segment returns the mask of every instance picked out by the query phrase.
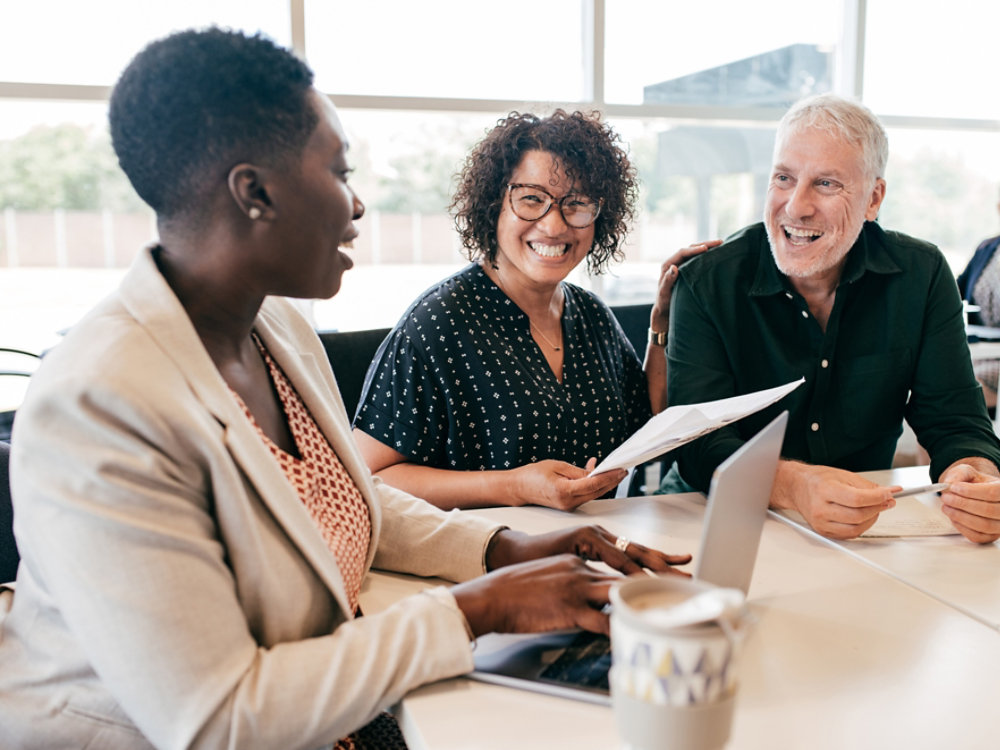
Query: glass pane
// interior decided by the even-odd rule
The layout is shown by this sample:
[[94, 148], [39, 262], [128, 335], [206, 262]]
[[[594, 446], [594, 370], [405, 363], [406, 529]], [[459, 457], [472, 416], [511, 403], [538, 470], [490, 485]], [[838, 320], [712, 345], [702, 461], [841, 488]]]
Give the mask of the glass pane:
[[1000, 174], [1000, 141], [994, 133], [889, 129], [890, 156], [887, 168], [887, 191], [879, 221], [886, 229], [895, 229], [937, 244], [945, 254], [953, 271], [957, 274], [963, 269], [981, 240], [999, 233], [997, 179]]
[[49, 100], [16, 100], [0, 98], [0, 142], [11, 140], [24, 135], [34, 128], [42, 126], [57, 126], [64, 123], [70, 123], [92, 132], [107, 132], [107, 101], [76, 102]]
[[582, 12], [580, 0], [552, 0], [512, 6], [457, 0], [373, 0], [369, 2], [336, 3], [325, 0], [305, 0], [306, 54], [317, 75], [319, 89], [340, 94], [446, 97], [554, 101], [580, 101], [583, 95]]
[[1000, 97], [996, 96], [992, 83], [997, 65], [996, 31], [1000, 23], [1000, 4], [978, 0], [954, 0], [946, 5], [915, 3], [904, 0], [867, 0], [867, 36], [865, 55], [864, 97], [867, 104], [880, 114], [966, 118], [1000, 119]]
[[[366, 214], [359, 224], [361, 233], [351, 254], [355, 261], [336, 298], [313, 303], [314, 320], [319, 329], [344, 329], [392, 326], [420, 291], [466, 265], [447, 208], [454, 185], [452, 178], [469, 149], [492, 125], [499, 115], [468, 115], [340, 110], [351, 144], [352, 184], [366, 205]], [[570, 281], [599, 292], [612, 305], [652, 300], [661, 263], [673, 250], [701, 239], [724, 236], [758, 218], [770, 157], [772, 134], [768, 128], [759, 131], [711, 123], [681, 123], [664, 120], [623, 120], [610, 123], [621, 135], [641, 175], [640, 212], [624, 247], [625, 262], [613, 265], [609, 274], [590, 278], [583, 264], [574, 271]], [[692, 144], [701, 143], [703, 152], [722, 139], [746, 144], [743, 158], [729, 161], [699, 159]]]
[[641, 179], [639, 213], [625, 246], [625, 262], [610, 266], [609, 274], [584, 280], [582, 284], [598, 292], [608, 304], [626, 304], [651, 301], [654, 297], [661, 263], [675, 250], [697, 241], [724, 237], [744, 226], [760, 219], [773, 142], [773, 128], [767, 125], [759, 128], [707, 121], [680, 121], [648, 118], [640, 120], [612, 120], [612, 125], [622, 136]]
[[0, 101], [0, 317], [0, 344], [38, 352], [58, 342], [59, 334], [116, 285], [139, 249], [156, 237], [152, 213], [142, 204], [118, 167], [108, 139], [105, 102], [21, 101]]
[[660, 0], [618, 0], [606, 3], [606, 101], [631, 104], [649, 103], [730, 106], [786, 106], [803, 95], [831, 90], [842, 23], [842, 1], [802, 0], [791, 6], [784, 0], [712, 0], [680, 6]]
[[447, 207], [450, 202], [454, 176], [469, 149], [497, 119], [497, 115], [469, 115], [395, 111], [371, 111], [341, 108], [340, 115], [350, 142], [348, 161], [354, 170], [349, 181], [367, 208], [358, 225], [360, 234], [349, 252], [356, 264], [345, 276], [340, 292], [330, 300], [317, 300], [312, 307], [317, 328], [344, 330], [393, 326], [414, 298], [427, 287], [469, 263], [462, 255]]
[[0, 80], [16, 82], [111, 85], [134, 54], [150, 41], [180, 29], [214, 24], [254, 32], [261, 30], [283, 45], [291, 44], [289, 4], [272, 0], [175, 0], [165, 3], [149, 3], [130, 0], [101, 0], [100, 4], [74, 0], [34, 0], [30, 2], [3, 2], [3, 22], [0, 26]]

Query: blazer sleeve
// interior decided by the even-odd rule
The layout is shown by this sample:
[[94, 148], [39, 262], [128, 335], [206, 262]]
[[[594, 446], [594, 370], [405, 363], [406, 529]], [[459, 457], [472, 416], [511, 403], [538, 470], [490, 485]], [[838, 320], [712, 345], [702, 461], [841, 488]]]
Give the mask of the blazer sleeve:
[[383, 525], [373, 565], [380, 569], [403, 572], [426, 577], [438, 577], [453, 581], [465, 581], [485, 573], [485, 555], [488, 544], [495, 533], [503, 527], [494, 522], [457, 510], [445, 512], [420, 499], [386, 484], [378, 477], [373, 477], [383, 514]]

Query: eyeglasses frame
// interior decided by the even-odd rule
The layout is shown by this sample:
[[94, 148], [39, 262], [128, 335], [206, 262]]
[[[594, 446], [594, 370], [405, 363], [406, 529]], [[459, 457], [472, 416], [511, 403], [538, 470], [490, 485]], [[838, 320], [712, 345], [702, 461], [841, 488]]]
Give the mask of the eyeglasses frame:
[[[592, 200], [589, 196], [576, 192], [569, 192], [558, 199], [542, 186], [531, 183], [507, 183], [507, 194], [511, 209], [515, 216], [523, 221], [533, 222], [541, 220], [549, 213], [553, 206], [558, 206], [559, 213], [564, 223], [569, 227], [575, 229], [583, 229], [593, 225], [599, 216], [603, 207], [604, 199], [600, 198], [596, 200], [597, 209], [591, 221], [582, 226], [570, 224], [563, 210], [563, 202], [571, 196], [582, 196]], [[541, 191], [551, 199], [549, 205], [541, 215], [533, 219], [525, 219], [518, 214], [514, 207], [512, 191], [517, 188], [532, 188]]]

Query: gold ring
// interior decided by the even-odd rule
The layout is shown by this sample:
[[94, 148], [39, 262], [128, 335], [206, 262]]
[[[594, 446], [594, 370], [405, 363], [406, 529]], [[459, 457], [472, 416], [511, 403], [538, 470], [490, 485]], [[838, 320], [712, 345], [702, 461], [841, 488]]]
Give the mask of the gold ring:
[[622, 536], [618, 536], [615, 541], [614, 546], [619, 550], [625, 553], [629, 544], [631, 543], [629, 539]]

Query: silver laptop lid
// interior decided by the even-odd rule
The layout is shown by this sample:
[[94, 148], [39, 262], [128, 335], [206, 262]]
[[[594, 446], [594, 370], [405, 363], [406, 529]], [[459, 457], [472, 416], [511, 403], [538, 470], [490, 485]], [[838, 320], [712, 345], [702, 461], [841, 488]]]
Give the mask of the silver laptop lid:
[[752, 575], [787, 422], [788, 412], [784, 411], [716, 468], [711, 482], [699, 550], [695, 563], [694, 577], [720, 586], [741, 589], [744, 593], [748, 591]]

